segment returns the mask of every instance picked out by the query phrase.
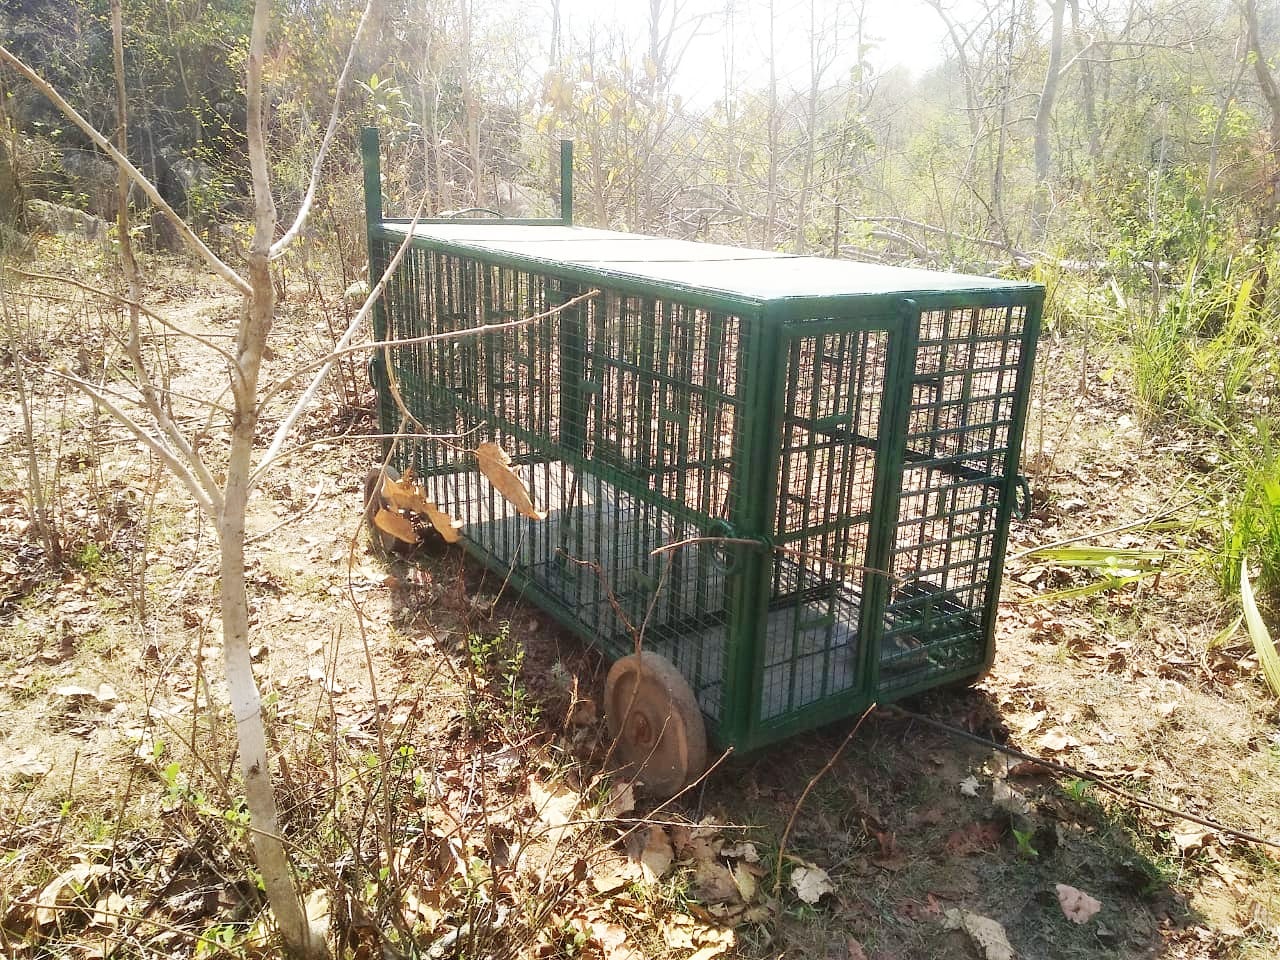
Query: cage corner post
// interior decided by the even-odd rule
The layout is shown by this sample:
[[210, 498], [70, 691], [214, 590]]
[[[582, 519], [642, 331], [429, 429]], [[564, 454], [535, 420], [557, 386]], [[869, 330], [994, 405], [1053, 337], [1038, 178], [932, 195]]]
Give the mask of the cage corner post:
[[573, 181], [574, 141], [570, 139], [561, 139], [560, 144], [560, 220], [566, 226], [573, 226], [573, 208], [574, 204]]
[[[368, 264], [368, 280], [371, 288], [386, 269], [387, 259], [383, 247], [383, 198], [380, 165], [380, 145], [378, 128], [370, 126], [361, 129], [361, 154], [362, 158]], [[382, 455], [386, 457], [393, 442], [390, 435], [396, 432], [393, 405], [387, 388], [386, 359], [381, 351], [371, 353], [368, 364], [368, 376], [378, 396], [379, 431], [383, 434]], [[387, 327], [383, 298], [379, 297], [373, 306], [372, 314], [373, 340], [378, 341], [386, 339]]]
[[[989, 670], [995, 655], [995, 630], [999, 604], [999, 585], [1002, 579], [1009, 533], [1018, 493], [1022, 448], [1029, 409], [1036, 350], [1040, 333], [1045, 295], [1042, 289], [1025, 304], [1026, 311], [1022, 333], [1022, 349], [1018, 359], [1014, 406], [1009, 429], [1004, 477], [1000, 488], [1000, 502], [988, 579], [996, 586], [983, 614], [981, 626], [985, 640], [985, 649], [980, 673]], [[1005, 309], [1016, 310], [1016, 304]]]
[[739, 435], [746, 450], [735, 471], [740, 506], [732, 520], [736, 537], [760, 540], [761, 549], [736, 545], [730, 549], [741, 552], [740, 572], [729, 600], [729, 646], [725, 669], [726, 699], [718, 739], [749, 750], [762, 739], [761, 724], [765, 652], [760, 625], [767, 623], [776, 554], [773, 550], [773, 521], [777, 508], [778, 461], [774, 453], [780, 444], [783, 361], [781, 321], [767, 305], [749, 326], [751, 342], [745, 346], [747, 372], [742, 385], [750, 399], [742, 411], [743, 424]]
[[868, 569], [864, 572], [859, 632], [863, 639], [862, 686], [867, 704], [880, 699], [880, 668], [888, 608], [893, 592], [893, 563], [913, 394], [921, 309], [914, 299], [906, 298], [898, 302], [895, 312], [897, 321], [890, 335], [886, 371], [887, 375], [878, 431], [882, 439], [876, 460], [872, 507], [872, 522], [866, 553]]

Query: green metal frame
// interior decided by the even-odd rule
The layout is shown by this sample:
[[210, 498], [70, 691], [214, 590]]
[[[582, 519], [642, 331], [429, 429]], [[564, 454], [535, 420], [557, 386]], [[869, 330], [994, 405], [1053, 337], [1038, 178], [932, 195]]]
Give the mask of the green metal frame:
[[[978, 675], [991, 663], [1006, 538], [1018, 490], [1018, 467], [1044, 292], [1038, 285], [915, 273], [871, 290], [761, 296], [722, 263], [725, 248], [679, 247], [697, 262], [705, 250], [709, 283], [690, 282], [678, 269], [645, 271], [607, 251], [666, 241], [566, 228], [572, 225], [572, 149], [561, 144], [561, 219], [494, 222], [506, 227], [549, 228], [504, 245], [500, 227], [477, 238], [450, 220], [422, 221], [374, 316], [378, 340], [450, 332], [538, 313], [594, 287], [602, 294], [539, 325], [393, 351], [391, 372], [377, 355], [371, 365], [383, 433], [394, 433], [403, 417], [388, 394], [391, 373], [419, 423], [459, 438], [390, 444], [395, 463], [414, 467], [439, 505], [463, 519], [466, 549], [571, 629], [614, 657], [629, 652], [635, 639], [617, 613], [647, 625], [642, 642], [673, 660], [694, 686], [714, 741], [747, 750], [928, 688]], [[524, 520], [484, 482], [463, 447], [501, 440], [548, 520]], [[410, 227], [383, 216], [376, 131], [362, 136], [371, 276], [379, 276]], [[665, 575], [651, 548], [690, 536], [735, 538], [759, 545], [702, 545], [673, 553]], [[761, 271], [809, 273], [831, 286], [823, 261], [762, 261]]]

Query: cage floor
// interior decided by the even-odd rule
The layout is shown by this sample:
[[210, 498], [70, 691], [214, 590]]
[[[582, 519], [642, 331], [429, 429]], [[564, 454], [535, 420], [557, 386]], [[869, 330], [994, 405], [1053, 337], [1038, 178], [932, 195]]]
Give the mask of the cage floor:
[[[428, 496], [465, 524], [463, 533], [502, 564], [513, 564], [568, 609], [579, 623], [615, 654], [631, 646], [633, 634], [618, 616], [620, 610], [632, 624], [645, 623], [645, 647], [672, 660], [695, 689], [701, 709], [714, 720], [720, 717], [726, 679], [728, 628], [726, 624], [725, 573], [716, 551], [695, 543], [677, 552], [665, 574], [664, 561], [651, 555], [652, 549], [700, 532], [660, 508], [562, 460], [526, 464], [516, 468], [545, 520], [525, 518], [475, 468], [428, 474], [422, 478]], [[772, 598], [763, 631], [764, 662], [760, 693], [761, 720], [772, 720], [824, 699], [854, 690], [860, 683], [859, 599], [850, 584], [822, 581], [801, 593]], [[883, 639], [880, 671], [899, 679], [931, 666], [926, 645], [900, 633]]]

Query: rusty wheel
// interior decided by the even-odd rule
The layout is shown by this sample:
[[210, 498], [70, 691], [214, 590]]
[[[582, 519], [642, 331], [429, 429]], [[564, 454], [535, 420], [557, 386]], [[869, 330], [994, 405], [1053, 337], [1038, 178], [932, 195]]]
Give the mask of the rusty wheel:
[[384, 478], [394, 481], [399, 480], [399, 472], [389, 466], [385, 468], [373, 467], [366, 474], [363, 490], [364, 520], [374, 541], [385, 551], [393, 549], [399, 542], [395, 537], [378, 528], [374, 522], [374, 516], [380, 508], [389, 507], [389, 503], [383, 495], [382, 488]]
[[704, 770], [707, 752], [705, 729], [693, 690], [676, 667], [660, 655], [645, 652], [624, 657], [614, 663], [607, 677], [604, 701], [606, 719], [610, 733], [616, 739], [616, 756], [627, 771], [635, 776], [654, 796], [671, 797]]

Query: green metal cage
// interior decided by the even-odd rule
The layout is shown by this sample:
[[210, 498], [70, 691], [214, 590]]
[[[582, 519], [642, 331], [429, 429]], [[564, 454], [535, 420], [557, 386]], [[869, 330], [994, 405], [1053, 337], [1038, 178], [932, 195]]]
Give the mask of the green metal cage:
[[[1044, 292], [1039, 285], [797, 256], [573, 227], [567, 176], [559, 221], [421, 221], [375, 315], [378, 340], [421, 338], [531, 317], [595, 289], [599, 294], [542, 321], [481, 334], [390, 348], [371, 365], [385, 434], [401, 423], [390, 381], [422, 430], [439, 436], [395, 444], [395, 464], [412, 468], [440, 507], [461, 521], [466, 548], [567, 626], [615, 658], [632, 652], [639, 624], [644, 646], [673, 662], [694, 691], [712, 741], [746, 750], [915, 692], [979, 676], [991, 662], [1006, 534], [1022, 483], [1017, 472]], [[365, 154], [371, 276], [379, 276], [411, 228], [408, 221], [382, 217], [376, 133], [366, 130]], [[484, 478], [471, 451], [487, 440], [502, 445], [545, 520], [525, 517]]]

